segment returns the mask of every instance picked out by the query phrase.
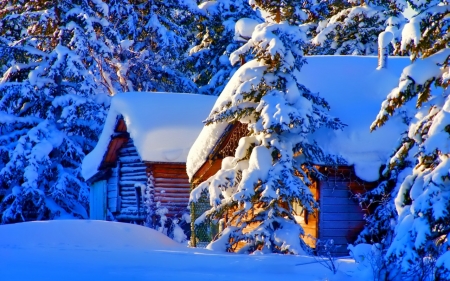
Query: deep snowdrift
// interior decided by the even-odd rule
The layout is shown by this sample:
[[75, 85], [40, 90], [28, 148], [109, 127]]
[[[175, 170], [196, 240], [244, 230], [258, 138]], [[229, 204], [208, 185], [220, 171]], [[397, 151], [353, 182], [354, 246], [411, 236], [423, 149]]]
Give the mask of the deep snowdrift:
[[56, 220], [52, 221], [43, 221], [22, 223], [0, 226], [0, 245], [11, 247], [25, 247], [29, 248], [36, 247], [56, 247], [60, 249], [91, 249], [89, 250], [101, 249], [106, 250], [130, 248], [141, 249], [177, 249], [186, 248], [166, 236], [152, 229], [143, 227], [138, 225], [103, 221], [81, 220]]
[[359, 270], [357, 265], [351, 260], [339, 260], [339, 272], [334, 276], [328, 269], [315, 262], [314, 258], [303, 256], [266, 255], [243, 255], [216, 253], [203, 249], [191, 249], [175, 242], [158, 232], [141, 226], [113, 222], [69, 220], [67, 221], [30, 222], [9, 225], [0, 225], [0, 280], [9, 281], [68, 281], [75, 280], [79, 281], [102, 280], [114, 281], [133, 280], [187, 280], [204, 281], [255, 280], [319, 280], [340, 281], [344, 280], [355, 281], [372, 280], [367, 274]]

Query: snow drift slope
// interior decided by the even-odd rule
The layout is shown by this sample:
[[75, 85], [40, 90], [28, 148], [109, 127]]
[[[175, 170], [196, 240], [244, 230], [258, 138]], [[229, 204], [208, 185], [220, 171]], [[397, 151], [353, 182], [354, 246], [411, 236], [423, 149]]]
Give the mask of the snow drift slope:
[[22, 223], [0, 226], [0, 247], [13, 248], [32, 248], [36, 247], [40, 248], [77, 249], [103, 250], [124, 249], [180, 249], [185, 247], [177, 243], [166, 236], [152, 229], [130, 224], [102, 221], [80, 220], [57, 220], [53, 221], [43, 221]]
[[233, 280], [283, 280], [287, 281], [302, 280], [356, 281], [373, 280], [369, 276], [357, 269], [357, 265], [350, 260], [340, 260], [339, 265], [339, 272], [335, 275], [320, 265], [314, 262], [314, 258], [303, 256], [266, 255], [243, 255], [216, 253], [203, 249], [194, 249], [188, 248], [171, 240], [160, 233], [141, 226], [113, 222], [72, 220], [68, 221], [31, 222], [10, 225], [0, 225], [0, 281], [77, 281], [106, 280], [110, 281], [137, 280], [155, 281], [164, 280], [226, 281]]

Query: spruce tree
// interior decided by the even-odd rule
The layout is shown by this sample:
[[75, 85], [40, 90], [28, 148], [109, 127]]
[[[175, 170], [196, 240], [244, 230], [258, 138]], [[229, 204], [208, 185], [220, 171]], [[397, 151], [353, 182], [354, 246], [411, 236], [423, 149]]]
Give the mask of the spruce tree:
[[450, 232], [449, 175], [449, 155], [450, 100], [448, 94], [448, 63], [450, 56], [448, 33], [450, 6], [444, 3], [439, 4], [433, 1], [415, 2], [411, 0], [410, 5], [419, 12], [405, 27], [402, 36], [402, 48], [411, 53], [412, 64], [404, 69], [398, 88], [394, 88], [383, 103], [380, 111], [371, 128], [373, 130], [385, 123], [390, 116], [403, 110], [416, 112], [411, 121], [407, 137], [403, 137], [401, 144], [390, 161], [388, 173], [394, 171], [404, 160], [409, 160], [415, 167], [403, 178], [398, 178], [399, 188], [395, 192], [394, 200], [398, 221], [386, 255], [387, 262], [398, 266], [404, 276], [419, 276], [419, 278], [430, 278], [434, 264], [437, 260], [436, 280], [450, 280], [449, 271], [448, 236]]
[[197, 92], [197, 87], [191, 80], [191, 73], [184, 67], [189, 46], [194, 39], [192, 31], [200, 13], [194, 1], [190, 0], [147, 1], [141, 0], [111, 0], [109, 4], [110, 10], [109, 19], [118, 32], [120, 42], [114, 50], [114, 57], [108, 61], [108, 66], [116, 72], [123, 91], [157, 91], [180, 92]]
[[1, 129], [0, 134], [0, 188], [6, 189], [6, 196], [0, 204], [1, 220], [4, 223], [37, 219], [50, 219], [60, 217], [88, 218], [88, 211], [89, 188], [80, 175], [81, 163], [83, 156], [94, 147], [102, 126], [108, 101], [107, 94], [112, 91], [112, 84], [102, 84], [103, 69], [101, 63], [102, 59], [111, 56], [110, 49], [106, 42], [114, 42], [114, 37], [107, 38], [107, 34], [113, 34], [106, 20], [108, 9], [106, 4], [97, 0], [26, 1], [20, 0], [12, 0], [0, 2], [0, 116]]
[[[196, 45], [190, 51], [190, 58], [186, 61], [195, 74], [194, 81], [199, 86], [201, 94], [215, 95], [219, 95], [230, 78], [239, 66], [232, 66], [229, 61], [229, 55], [241, 46], [248, 38], [235, 38], [235, 25], [238, 20], [245, 18], [253, 19], [258, 22], [263, 21], [250, 6], [247, 0], [219, 0], [214, 2], [203, 2], [200, 6], [205, 14], [202, 21], [197, 25], [198, 31]], [[249, 53], [244, 60], [249, 60], [252, 58]]]
[[401, 1], [389, 0], [363, 0], [359, 1], [330, 1], [327, 8], [330, 12], [325, 19], [320, 21], [317, 26], [311, 33], [311, 41], [306, 52], [311, 55], [377, 55], [378, 45], [378, 35], [385, 30], [391, 31], [394, 35], [393, 43], [390, 49], [390, 54], [398, 54], [401, 31], [406, 21], [402, 14], [405, 8], [405, 3]]
[[240, 139], [239, 144], [234, 157], [225, 158], [222, 163], [222, 168], [213, 176], [193, 190], [191, 194], [192, 203], [198, 200], [203, 191], [207, 193], [212, 207], [194, 223], [224, 218], [228, 214], [225, 228], [208, 247], [232, 252], [240, 245], [240, 252], [252, 252], [256, 251], [286, 253], [300, 253], [309, 249], [301, 237], [304, 233], [302, 227], [294, 220], [293, 203], [298, 204], [311, 213], [318, 206], [310, 190], [311, 178], [320, 176], [313, 164], [318, 162], [333, 164], [334, 158], [328, 155], [324, 155], [315, 142], [308, 140], [308, 136], [319, 128], [341, 129], [343, 125], [338, 119], [330, 117], [326, 112], [329, 107], [326, 101], [297, 82], [296, 78], [300, 73], [300, 68], [305, 62], [301, 48], [305, 37], [296, 23], [302, 15], [297, 10], [298, 1], [289, 0], [285, 1], [253, 1], [254, 6], [267, 13], [268, 17], [265, 23], [256, 26], [251, 39], [230, 56], [232, 65], [240, 61], [240, 55], [252, 49], [256, 59], [247, 63], [238, 70], [223, 91], [215, 108], [207, 119], [205, 124], [218, 124], [240, 122], [247, 125], [250, 134]]

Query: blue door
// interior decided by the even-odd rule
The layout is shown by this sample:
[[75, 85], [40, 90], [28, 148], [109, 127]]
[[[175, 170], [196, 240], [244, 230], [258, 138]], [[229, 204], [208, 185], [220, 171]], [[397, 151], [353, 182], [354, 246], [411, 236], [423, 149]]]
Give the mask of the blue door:
[[102, 180], [92, 184], [90, 190], [90, 219], [95, 220], [106, 220], [107, 208], [106, 203], [107, 193], [106, 195], [107, 189], [107, 180]]

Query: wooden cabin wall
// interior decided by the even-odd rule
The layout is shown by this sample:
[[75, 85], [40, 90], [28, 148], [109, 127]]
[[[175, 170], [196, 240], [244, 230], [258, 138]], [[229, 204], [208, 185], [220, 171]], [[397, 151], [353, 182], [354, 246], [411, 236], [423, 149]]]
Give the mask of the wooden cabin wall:
[[[114, 214], [117, 220], [122, 221], [144, 221], [146, 218], [146, 207], [144, 204], [144, 196], [145, 190], [142, 191], [139, 211], [137, 201], [135, 184], [142, 184], [147, 187], [147, 181], [146, 166], [139, 156], [131, 138], [118, 150], [117, 157], [118, 161], [116, 169], [117, 169], [118, 183], [118, 193], [112, 189], [108, 189], [108, 202], [114, 202], [114, 193], [118, 195], [117, 203]], [[112, 184], [107, 186], [113, 188], [114, 176], [114, 171], [112, 177], [108, 180]], [[110, 204], [110, 211], [114, 211], [114, 204]]]
[[186, 170], [186, 165], [183, 163], [151, 163], [148, 167], [148, 172], [153, 176], [154, 194], [154, 202], [161, 202], [161, 206], [167, 208], [168, 212], [167, 216], [170, 217], [178, 216], [185, 212], [189, 203], [190, 185]]
[[324, 167], [320, 171], [326, 176], [325, 180], [320, 181], [320, 194], [319, 229], [318, 238], [323, 241], [333, 239], [335, 244], [339, 246], [335, 254], [339, 256], [344, 256], [348, 255], [347, 245], [354, 242], [365, 225], [364, 212], [352, 195], [358, 193], [362, 193], [375, 187], [378, 183], [367, 183], [357, 178], [354, 174], [353, 167], [340, 167], [336, 169]]

